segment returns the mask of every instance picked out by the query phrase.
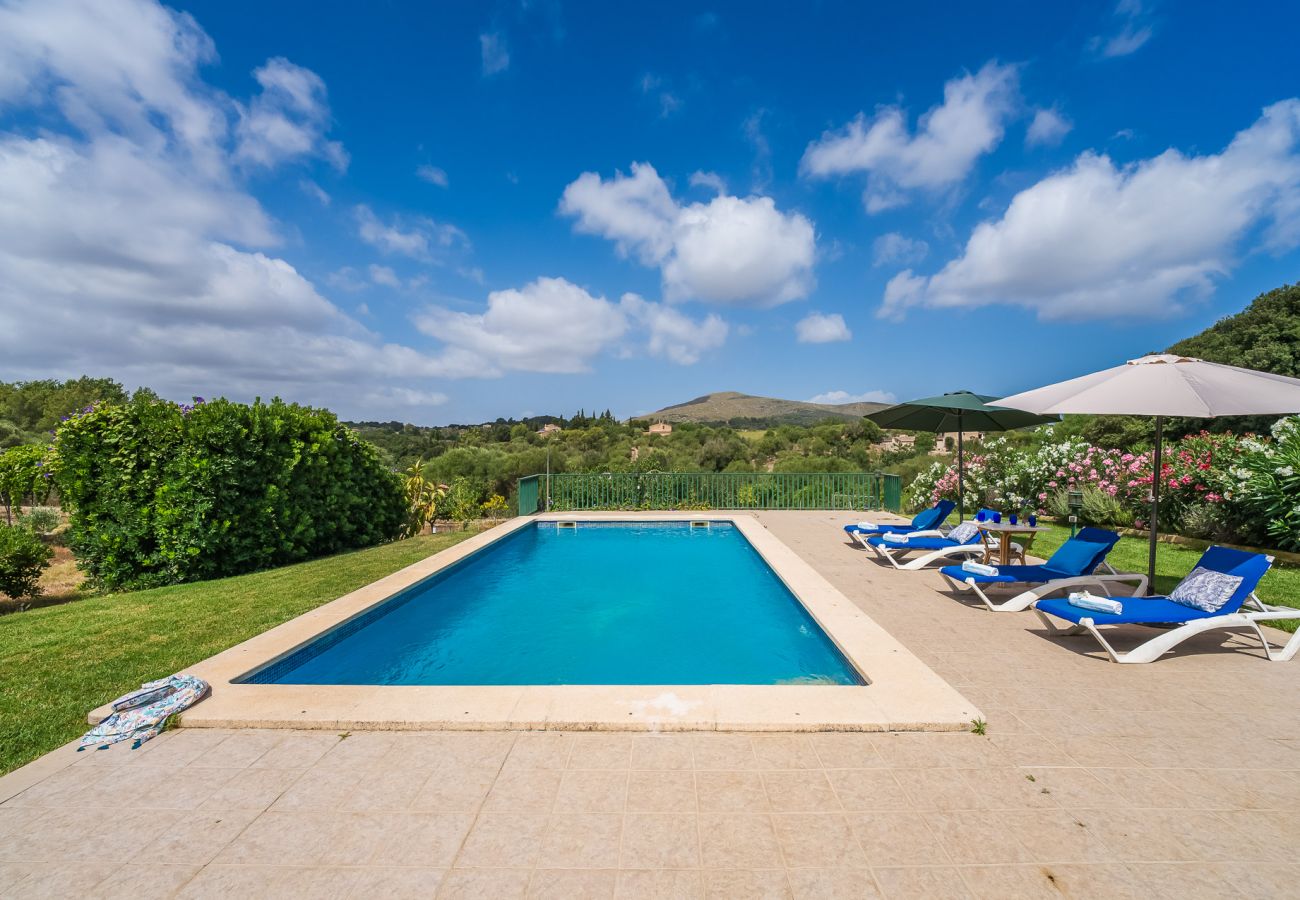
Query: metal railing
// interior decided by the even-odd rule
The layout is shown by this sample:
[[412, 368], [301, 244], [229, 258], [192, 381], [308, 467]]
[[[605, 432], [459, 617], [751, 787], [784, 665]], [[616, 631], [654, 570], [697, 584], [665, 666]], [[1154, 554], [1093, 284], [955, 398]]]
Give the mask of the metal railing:
[[537, 511], [758, 509], [765, 510], [888, 510], [897, 512], [901, 509], [902, 487], [900, 476], [882, 473], [571, 473], [529, 476], [518, 480], [518, 511], [523, 516]]

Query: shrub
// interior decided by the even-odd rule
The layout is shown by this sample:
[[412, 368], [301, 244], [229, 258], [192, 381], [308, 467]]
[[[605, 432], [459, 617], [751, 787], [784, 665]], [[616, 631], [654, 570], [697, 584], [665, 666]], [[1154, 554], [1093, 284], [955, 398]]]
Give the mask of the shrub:
[[45, 446], [25, 445], [11, 448], [0, 454], [0, 504], [4, 504], [7, 523], [12, 523], [14, 511], [28, 497], [40, 503], [50, 495], [50, 484], [44, 458], [46, 453]]
[[1233, 526], [1249, 543], [1272, 544], [1284, 550], [1300, 551], [1300, 416], [1281, 419], [1272, 427], [1272, 442], [1249, 439], [1241, 441], [1236, 463], [1229, 472], [1230, 485], [1226, 490], [1231, 506], [1230, 516]]
[[0, 591], [14, 600], [37, 596], [40, 592], [39, 585], [40, 576], [52, 558], [54, 552], [29, 529], [0, 524]]
[[38, 535], [46, 535], [56, 530], [60, 523], [60, 517], [57, 508], [47, 507], [34, 507], [16, 518], [18, 524]]
[[468, 526], [469, 522], [479, 516], [481, 509], [479, 498], [481, 490], [470, 478], [455, 478], [452, 483], [447, 495], [446, 508], [450, 517], [455, 521], [460, 522], [463, 528]]
[[245, 405], [222, 400], [187, 407], [139, 395], [126, 404], [102, 404], [86, 408], [58, 428], [52, 462], [63, 502], [71, 516], [70, 545], [92, 582], [109, 587], [141, 587], [226, 576], [375, 544], [397, 535], [407, 515], [399, 479], [381, 465], [374, 449], [340, 424], [331, 412], [275, 401]]
[[499, 494], [494, 493], [489, 498], [482, 506], [482, 512], [492, 519], [497, 519], [509, 512], [510, 507], [507, 501]]

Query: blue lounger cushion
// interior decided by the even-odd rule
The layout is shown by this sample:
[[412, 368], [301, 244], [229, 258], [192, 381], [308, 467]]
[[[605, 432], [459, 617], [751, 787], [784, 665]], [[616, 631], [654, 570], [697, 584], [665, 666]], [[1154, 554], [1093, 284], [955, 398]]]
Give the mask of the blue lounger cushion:
[[864, 529], [855, 524], [844, 525], [844, 531], [865, 534], [904, 533], [916, 530], [928, 530], [936, 528], [950, 515], [955, 506], [953, 502], [945, 499], [938, 502], [932, 507], [917, 514], [909, 524], [878, 525], [875, 529]]
[[1119, 540], [1117, 532], [1087, 526], [1060, 546], [1045, 563], [1034, 565], [1014, 565], [998, 566], [998, 575], [987, 575], [969, 572], [958, 566], [944, 566], [940, 572], [956, 581], [972, 580], [981, 584], [1016, 583], [1046, 583], [1054, 580], [1078, 577], [1092, 573]]
[[1271, 565], [1271, 560], [1267, 556], [1220, 546], [1212, 546], [1204, 552], [1196, 566], [1240, 577], [1241, 581], [1227, 602], [1215, 611], [1197, 609], [1174, 601], [1165, 596], [1133, 597], [1122, 598], [1123, 610], [1121, 614], [1100, 613], [1071, 606], [1065, 598], [1038, 600], [1034, 607], [1042, 612], [1076, 624], [1083, 618], [1091, 619], [1096, 625], [1115, 624], [1182, 623], [1236, 613], [1249, 597]]
[[1097, 624], [1121, 624], [1178, 623], [1215, 616], [1221, 613], [1197, 610], [1170, 600], [1164, 596], [1140, 597], [1119, 597], [1124, 611], [1120, 614], [1104, 613], [1072, 606], [1065, 597], [1039, 600], [1034, 606], [1039, 610], [1064, 620], [1077, 623], [1085, 617]]

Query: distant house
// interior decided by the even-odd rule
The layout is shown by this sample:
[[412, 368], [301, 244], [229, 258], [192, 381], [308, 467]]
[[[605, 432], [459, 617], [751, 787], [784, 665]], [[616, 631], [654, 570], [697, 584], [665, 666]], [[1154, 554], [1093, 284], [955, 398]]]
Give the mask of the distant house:
[[[958, 441], [958, 432], [937, 433], [934, 447], [931, 451], [931, 455], [939, 455], [955, 451]], [[970, 431], [962, 433], [962, 443], [982, 442], [985, 436], [985, 432]]]
[[664, 435], [671, 434], [673, 430], [673, 426], [665, 422], [657, 422], [650, 425], [647, 433], [651, 435]]
[[537, 431], [537, 434], [542, 437], [547, 437], [563, 430], [558, 424], [552, 423], [547, 423]]
[[915, 447], [916, 439], [914, 435], [902, 434], [891, 434], [884, 439], [879, 445], [882, 451], [889, 452], [912, 451]]

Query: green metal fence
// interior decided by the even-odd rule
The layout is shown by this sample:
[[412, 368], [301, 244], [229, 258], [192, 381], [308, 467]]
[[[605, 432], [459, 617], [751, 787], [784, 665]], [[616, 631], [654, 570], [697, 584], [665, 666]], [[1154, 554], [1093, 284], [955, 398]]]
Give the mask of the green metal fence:
[[519, 481], [519, 513], [525, 515], [537, 511], [620, 510], [792, 509], [901, 510], [902, 486], [900, 476], [881, 473], [651, 473], [572, 473], [529, 476]]
[[539, 480], [544, 477], [535, 475], [519, 479], [517, 495], [518, 505], [518, 514], [523, 515], [528, 515], [536, 513], [539, 507]]

